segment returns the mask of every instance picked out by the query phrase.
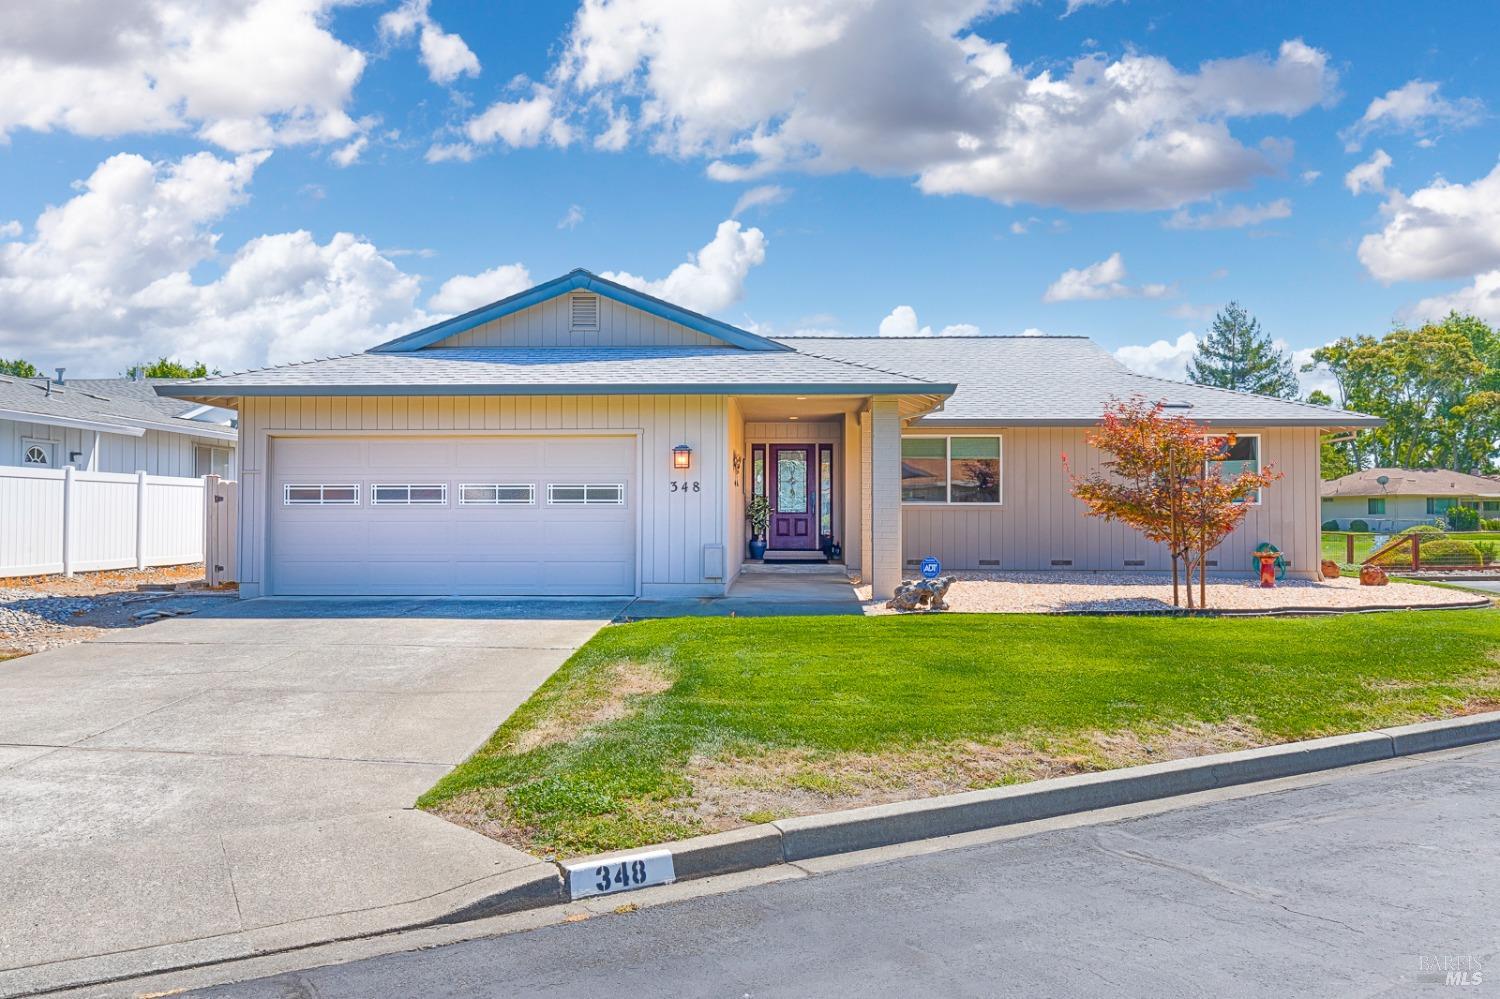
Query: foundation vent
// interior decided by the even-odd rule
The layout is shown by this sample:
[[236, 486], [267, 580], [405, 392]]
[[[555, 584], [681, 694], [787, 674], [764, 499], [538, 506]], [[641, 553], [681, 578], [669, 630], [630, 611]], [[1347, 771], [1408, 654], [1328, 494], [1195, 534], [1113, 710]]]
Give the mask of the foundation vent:
[[981, 566], [997, 567], [1001, 564], [999, 559], [980, 559], [977, 563]]
[[909, 559], [905, 561], [905, 565], [909, 567], [918, 567], [922, 564], [920, 560], [913, 559]]
[[1216, 560], [1206, 560], [1205, 564], [1209, 567], [1217, 567], [1220, 563]]
[[1123, 565], [1126, 567], [1144, 567], [1146, 563], [1144, 559], [1130, 559], [1124, 560]]
[[1073, 561], [1070, 559], [1053, 559], [1050, 563], [1051, 566], [1056, 567], [1068, 567], [1073, 565]]

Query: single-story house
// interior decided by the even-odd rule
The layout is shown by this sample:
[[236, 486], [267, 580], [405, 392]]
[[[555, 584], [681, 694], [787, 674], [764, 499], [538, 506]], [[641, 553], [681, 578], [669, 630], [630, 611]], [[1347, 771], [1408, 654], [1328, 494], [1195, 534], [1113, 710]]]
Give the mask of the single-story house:
[[117, 473], [145, 472], [159, 476], [196, 477], [212, 473], [232, 479], [236, 471], [235, 450], [238, 436], [234, 410], [160, 395], [155, 390], [165, 379], [65, 379], [61, 368], [56, 378], [23, 378], [0, 373], [0, 465], [55, 469], [70, 465], [80, 470]]
[[886, 595], [928, 555], [957, 570], [1167, 570], [1163, 550], [1126, 527], [1087, 517], [1071, 495], [1061, 456], [1086, 469], [1102, 460], [1083, 440], [1110, 399], [1142, 395], [1239, 438], [1232, 462], [1274, 464], [1285, 476], [1254, 503], [1243, 525], [1217, 554], [1218, 570], [1249, 571], [1255, 543], [1270, 540], [1307, 576], [1318, 568], [1319, 434], [1378, 424], [1373, 418], [1333, 409], [1141, 376], [1082, 337], [769, 338], [578, 270], [524, 292], [355, 354], [157, 387], [163, 396], [239, 410], [241, 435], [239, 569], [241, 594], [495, 594], [688, 596], [723, 594], [747, 561], [746, 505], [752, 494], [770, 499], [770, 553], [797, 556], [837, 542], [843, 563]]
[[1500, 480], [1456, 471], [1391, 468], [1372, 468], [1322, 482], [1322, 516], [1324, 521], [1336, 521], [1341, 529], [1347, 529], [1352, 520], [1362, 520], [1376, 531], [1397, 530], [1416, 525], [1436, 523], [1454, 506], [1468, 506], [1478, 511], [1483, 518], [1500, 518]]

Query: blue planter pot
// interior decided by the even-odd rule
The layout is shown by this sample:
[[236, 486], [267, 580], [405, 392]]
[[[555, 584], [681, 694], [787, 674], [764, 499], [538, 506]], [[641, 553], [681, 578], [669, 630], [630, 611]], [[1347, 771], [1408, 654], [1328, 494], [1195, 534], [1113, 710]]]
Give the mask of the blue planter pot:
[[756, 539], [751, 539], [748, 544], [750, 557], [753, 559], [762, 559], [765, 554], [767, 545], [764, 540]]

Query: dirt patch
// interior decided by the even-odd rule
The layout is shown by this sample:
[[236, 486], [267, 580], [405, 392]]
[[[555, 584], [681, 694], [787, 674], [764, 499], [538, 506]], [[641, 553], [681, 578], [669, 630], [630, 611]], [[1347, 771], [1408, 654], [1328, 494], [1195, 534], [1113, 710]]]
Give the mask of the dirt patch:
[[586, 729], [622, 719], [637, 711], [641, 699], [665, 692], [674, 682], [659, 665], [644, 663], [622, 662], [613, 666], [601, 682], [591, 683], [589, 687], [597, 687], [597, 693], [569, 712], [554, 711], [531, 728], [519, 734], [514, 741], [512, 751], [519, 754], [544, 746], [574, 741]]
[[990, 742], [930, 743], [878, 753], [829, 753], [790, 748], [717, 759], [699, 757], [691, 761], [686, 775], [694, 787], [694, 798], [675, 816], [682, 821], [697, 822], [714, 831], [777, 818], [913, 799], [1254, 747], [1276, 742], [1248, 724], [1236, 722], [1184, 725], [1156, 733], [1098, 732], [1064, 740], [1044, 738]]
[[162, 585], [200, 581], [204, 579], [204, 566], [201, 562], [181, 565], [155, 567], [139, 570], [134, 568], [76, 573], [71, 579], [59, 574], [0, 578], [0, 591], [25, 590], [35, 594], [85, 596], [135, 589], [139, 585]]

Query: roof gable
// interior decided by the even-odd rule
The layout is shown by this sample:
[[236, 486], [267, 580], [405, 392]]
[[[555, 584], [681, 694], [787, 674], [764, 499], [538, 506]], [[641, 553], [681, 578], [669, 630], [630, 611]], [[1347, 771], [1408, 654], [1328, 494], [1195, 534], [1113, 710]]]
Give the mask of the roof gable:
[[577, 270], [498, 301], [371, 348], [372, 353], [397, 353], [415, 351], [458, 337], [464, 333], [577, 291], [587, 291], [679, 326], [727, 346], [760, 351], [788, 351], [789, 347], [598, 276], [582, 269]]

